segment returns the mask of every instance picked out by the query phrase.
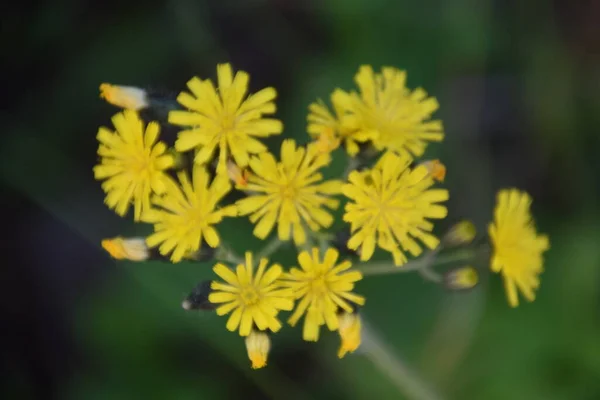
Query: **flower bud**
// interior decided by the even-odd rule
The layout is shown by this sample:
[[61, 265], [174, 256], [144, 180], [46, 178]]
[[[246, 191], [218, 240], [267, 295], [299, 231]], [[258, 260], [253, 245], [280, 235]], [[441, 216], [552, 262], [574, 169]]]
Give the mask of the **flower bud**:
[[435, 180], [439, 182], [443, 182], [445, 178], [446, 174], [446, 168], [444, 164], [438, 159], [423, 161], [420, 165], [424, 165], [428, 169], [429, 173], [433, 178]]
[[236, 163], [231, 160], [227, 160], [227, 174], [229, 178], [237, 188], [244, 188], [248, 183], [249, 172], [248, 169], [243, 169], [239, 167]]
[[444, 283], [446, 287], [452, 290], [467, 290], [472, 288], [476, 286], [478, 282], [478, 274], [475, 268], [468, 266], [463, 267], [448, 271], [444, 276]]
[[182, 303], [182, 308], [189, 311], [192, 310], [213, 310], [216, 306], [209, 302], [208, 297], [212, 290], [211, 287], [211, 280], [200, 282], [184, 300]]
[[443, 241], [444, 245], [449, 247], [467, 245], [471, 243], [474, 239], [476, 235], [476, 229], [474, 225], [470, 220], [464, 220], [457, 223], [451, 227], [443, 237]]
[[337, 357], [342, 358], [348, 353], [352, 353], [360, 347], [361, 339], [361, 328], [362, 326], [359, 314], [356, 312], [349, 313], [349, 312], [344, 311], [338, 315], [338, 332], [341, 338], [341, 342]]
[[101, 245], [112, 257], [118, 260], [145, 261], [150, 258], [150, 252], [144, 238], [139, 237], [129, 238], [124, 238], [119, 236], [114, 238], [102, 240]]
[[258, 331], [253, 329], [250, 334], [246, 337], [245, 342], [249, 359], [251, 360], [253, 369], [257, 369], [265, 367], [267, 364], [267, 360], [271, 345], [270, 338], [266, 332]]
[[138, 111], [148, 107], [149, 103], [147, 92], [143, 89], [137, 87], [114, 85], [106, 83], [100, 84], [100, 97], [104, 99], [111, 104], [124, 109], [129, 109]]

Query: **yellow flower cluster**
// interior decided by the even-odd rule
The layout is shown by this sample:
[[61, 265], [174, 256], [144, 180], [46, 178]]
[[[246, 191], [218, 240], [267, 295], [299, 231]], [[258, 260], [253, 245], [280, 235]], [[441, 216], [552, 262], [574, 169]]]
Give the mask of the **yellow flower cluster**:
[[304, 314], [303, 339], [309, 341], [318, 341], [320, 325], [325, 325], [332, 331], [338, 330], [341, 338], [339, 357], [356, 350], [360, 344], [360, 318], [353, 307], [365, 305], [365, 298], [352, 292], [354, 283], [363, 278], [359, 271], [350, 271], [351, 264], [348, 260], [337, 265], [338, 251], [334, 249], [328, 249], [321, 261], [318, 248], [312, 248], [311, 253], [304, 251], [297, 256], [301, 269], [293, 268], [286, 274], [278, 263], [268, 267], [269, 261], [265, 258], [261, 259], [255, 272], [252, 254], [248, 252], [244, 264], [239, 264], [234, 272], [223, 264], [218, 264], [212, 269], [225, 283], [212, 281], [208, 300], [217, 305], [216, 312], [220, 316], [230, 314], [226, 326], [229, 331], [239, 331], [239, 335], [246, 338], [247, 351], [253, 368], [260, 368], [266, 365], [270, 342], [268, 334], [278, 332], [282, 326], [277, 317], [280, 310], [289, 311], [293, 309], [295, 301], [299, 301], [288, 321], [293, 327]]
[[430, 120], [431, 114], [439, 108], [437, 101], [420, 88], [412, 91], [406, 87], [406, 73], [393, 67], [383, 67], [380, 73], [375, 73], [371, 66], [361, 66], [354, 78], [359, 90], [348, 92], [338, 88], [330, 95], [334, 113], [330, 112], [322, 101], [310, 104], [307, 131], [315, 140], [316, 147], [323, 153], [329, 153], [343, 142], [350, 157], [361, 157], [362, 153], [382, 154], [373, 167], [349, 173], [348, 180], [342, 187], [342, 192], [349, 200], [345, 207], [344, 221], [350, 224], [351, 236], [347, 244], [348, 248], [359, 252], [361, 261], [368, 261], [373, 256], [376, 246], [391, 253], [397, 267], [407, 262], [406, 251], [414, 257], [422, 253], [420, 242], [430, 249], [436, 248], [440, 241], [431, 233], [435, 225], [429, 219], [442, 219], [448, 212], [443, 204], [449, 197], [448, 190], [432, 188], [435, 184], [444, 180], [447, 168], [438, 160], [426, 160], [413, 167], [414, 157], [422, 156], [429, 142], [440, 142], [444, 137], [441, 121]]
[[[434, 221], [447, 217], [448, 190], [437, 187], [445, 180], [446, 166], [437, 159], [421, 159], [429, 143], [444, 139], [442, 123], [431, 118], [439, 104], [421, 88], [411, 90], [406, 87], [406, 72], [386, 66], [378, 74], [369, 66], [361, 66], [355, 76], [357, 91], [332, 90], [333, 113], [322, 100], [309, 105], [307, 132], [313, 141], [301, 146], [292, 139], [283, 139], [278, 157], [271, 153], [263, 139], [283, 132], [283, 123], [275, 118], [277, 90], [270, 87], [249, 94], [249, 75], [243, 71], [234, 72], [229, 64], [217, 65], [217, 82], [196, 77], [187, 82], [187, 90], [180, 93], [168, 115], [168, 123], [182, 127], [173, 141], [159, 140], [161, 121], [143, 122], [143, 110], [154, 107], [154, 98], [141, 88], [101, 84], [101, 97], [124, 110], [112, 118], [115, 131], [102, 127], [97, 133], [99, 163], [94, 168], [95, 179], [101, 180], [107, 206], [123, 217], [133, 204], [134, 220], [152, 224], [153, 232], [146, 237], [104, 239], [101, 246], [115, 259], [141, 262], [156, 256], [169, 259], [172, 263], [197, 259], [204, 250], [219, 249], [223, 241], [217, 229], [224, 218], [247, 217], [254, 226], [253, 234], [262, 241], [273, 235], [280, 242], [292, 241], [298, 249], [298, 267], [285, 268], [261, 256], [256, 264], [250, 251], [234, 269], [218, 261], [212, 270], [223, 281], [212, 281], [207, 298], [219, 316], [228, 316], [226, 328], [243, 336], [253, 368], [265, 367], [271, 346], [270, 335], [282, 329], [278, 312], [291, 311], [288, 322], [293, 327], [303, 318], [302, 336], [305, 341], [318, 341], [322, 325], [340, 334], [339, 358], [360, 347], [362, 322], [358, 312], [366, 299], [352, 291], [363, 275], [348, 261], [338, 262], [339, 251], [329, 246], [326, 230], [332, 227], [342, 194], [345, 200], [342, 221], [349, 225], [350, 235], [345, 246], [358, 254], [361, 262], [370, 261], [378, 248], [390, 254], [395, 266], [401, 266], [427, 249], [432, 256], [441, 249], [469, 245], [477, 234], [474, 226], [466, 221], [448, 231], [441, 241], [434, 235]], [[529, 211], [531, 197], [513, 188], [499, 193], [494, 222], [488, 227], [493, 247], [491, 270], [502, 273], [510, 305], [518, 305], [517, 290], [533, 301], [542, 269], [542, 254], [549, 246], [548, 237], [536, 233]], [[468, 289], [477, 285], [479, 274], [473, 266], [446, 273], [445, 284], [452, 289]], [[349, 167], [343, 179], [326, 179], [325, 170], [332, 162], [332, 152], [343, 144], [349, 156]], [[216, 257], [219, 261], [231, 262], [238, 259]]]
[[380, 151], [387, 150], [398, 153], [408, 152], [415, 156], [422, 156], [429, 142], [440, 142], [444, 137], [442, 123], [436, 120], [430, 120], [431, 114], [437, 110], [439, 106], [435, 98], [428, 97], [426, 92], [420, 88], [412, 91], [406, 87], [406, 72], [392, 67], [383, 67], [381, 73], [375, 73], [371, 66], [361, 66], [354, 79], [359, 91], [347, 92], [337, 88], [331, 95], [331, 101], [336, 115], [331, 114], [323, 102], [319, 101], [309, 106], [308, 133], [317, 139], [322, 137], [336, 139], [344, 143], [349, 154], [354, 157], [360, 150], [359, 143], [369, 143]]
[[[313, 144], [303, 147], [288, 139], [282, 143], [279, 162], [259, 139], [282, 132], [283, 126], [280, 120], [265, 117], [275, 112], [276, 89], [265, 88], [252, 95], [248, 95], [249, 75], [241, 70], [234, 75], [229, 63], [217, 66], [218, 87], [209, 79], [192, 78], [187, 85], [191, 93], [183, 92], [176, 99], [186, 110], [172, 110], [168, 118], [170, 123], [186, 127], [179, 133], [173, 149], [169, 151], [165, 143], [158, 142], [159, 122], [150, 122], [143, 135], [144, 126], [137, 111], [151, 105], [151, 99], [142, 89], [106, 84], [101, 84], [101, 97], [126, 110], [113, 116], [116, 134], [103, 127], [98, 131], [100, 164], [94, 168], [96, 179], [106, 179], [102, 186], [107, 194], [105, 202], [121, 216], [126, 214], [132, 202], [135, 208], [135, 220], [153, 224], [156, 231], [145, 240], [149, 247], [158, 247], [162, 255], [170, 255], [172, 261], [177, 262], [198, 251], [204, 242], [212, 248], [219, 246], [220, 239], [215, 227], [223, 218], [248, 215], [251, 222], [256, 224], [253, 234], [264, 240], [277, 224], [277, 236], [282, 240], [293, 239], [299, 246], [306, 242], [307, 232], [330, 227], [334, 220], [329, 211], [338, 207], [340, 201], [330, 196], [340, 193], [343, 182], [338, 180], [324, 180], [320, 170], [331, 162], [330, 154], [322, 152]], [[194, 151], [194, 163], [190, 176], [184, 171], [178, 171], [175, 176], [167, 173], [177, 170], [177, 153]], [[223, 204], [233, 185], [247, 196], [233, 204]], [[216, 174], [211, 172], [213, 159], [216, 163]]]

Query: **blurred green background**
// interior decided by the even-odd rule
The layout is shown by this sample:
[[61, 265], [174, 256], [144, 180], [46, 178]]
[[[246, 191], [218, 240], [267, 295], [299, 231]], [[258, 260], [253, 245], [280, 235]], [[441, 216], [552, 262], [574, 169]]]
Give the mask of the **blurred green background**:
[[[487, 276], [473, 292], [451, 293], [412, 274], [368, 277], [356, 287], [368, 300], [363, 315], [394, 355], [444, 399], [600, 399], [600, 231], [598, 162], [600, 114], [600, 3], [592, 1], [407, 0], [309, 0], [199, 1], [185, 0], [134, 2], [56, 0], [52, 2], [28, 1], [6, 5], [2, 13], [3, 84], [0, 158], [4, 220], [1, 305], [3, 346], [0, 378], [3, 398], [116, 399], [391, 399], [414, 398], [404, 389], [412, 383], [390, 379], [359, 353], [337, 360], [338, 334], [328, 333], [316, 344], [301, 342], [301, 330], [287, 328], [274, 337], [268, 368], [251, 371], [242, 339], [224, 329], [225, 319], [209, 313], [185, 312], [179, 305], [196, 283], [212, 277], [210, 264], [115, 263], [99, 247], [102, 237], [148, 233], [148, 227], [133, 225], [131, 218], [121, 219], [103, 206], [103, 194], [91, 171], [96, 161], [96, 132], [118, 110], [97, 98], [100, 82], [135, 85], [177, 94], [191, 76], [214, 77], [216, 63], [228, 61], [251, 74], [252, 90], [274, 85], [278, 90], [278, 117], [285, 121], [285, 135], [306, 143], [305, 122], [308, 104], [319, 97], [327, 99], [334, 88], [352, 89], [352, 77], [361, 64], [390, 65], [407, 70], [410, 88], [423, 87], [442, 104], [436, 116], [444, 120], [446, 140], [429, 148], [428, 157], [439, 157], [449, 166], [445, 185], [451, 190], [450, 217], [439, 226], [441, 231], [460, 218], [471, 218], [484, 236], [497, 189], [513, 185], [531, 192], [539, 231], [549, 233], [552, 244], [537, 301], [509, 309], [499, 276]], [[246, 220], [226, 221], [219, 232], [239, 251], [261, 249]], [[273, 258], [289, 266], [295, 262], [292, 248], [282, 248]], [[337, 151], [328, 175], [339, 174], [344, 167], [344, 153]], [[268, 145], [276, 150], [282, 138], [273, 138]]]

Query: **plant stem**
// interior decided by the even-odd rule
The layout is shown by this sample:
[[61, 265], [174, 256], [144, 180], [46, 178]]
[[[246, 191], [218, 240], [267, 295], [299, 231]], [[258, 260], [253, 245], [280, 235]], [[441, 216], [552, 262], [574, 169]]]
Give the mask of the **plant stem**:
[[430, 269], [430, 265], [428, 265], [418, 270], [418, 273], [426, 280], [428, 280], [435, 283], [441, 283], [443, 279], [443, 277], [439, 274]]
[[256, 256], [256, 260], [259, 261], [263, 258], [268, 258], [275, 252], [283, 245], [287, 242], [283, 242], [276, 237], [270, 241]]
[[470, 260], [477, 252], [473, 250], [465, 250], [448, 255], [436, 257], [431, 257], [430, 253], [418, 259], [410, 261], [403, 265], [398, 267], [390, 264], [390, 262], [377, 262], [364, 264], [357, 268], [355, 268], [365, 276], [370, 275], [381, 275], [399, 273], [406, 273], [415, 271], [419, 271], [423, 275], [431, 275], [433, 272], [429, 270], [428, 272], [422, 272], [433, 266], [459, 261]]
[[306, 240], [303, 244], [299, 245], [294, 242], [295, 245], [298, 253], [302, 252], [303, 251], [307, 251], [310, 253], [313, 247], [315, 247], [315, 243], [314, 239], [315, 239], [319, 240], [314, 236], [314, 234], [304, 221], [301, 221], [302, 227], [304, 229], [306, 236]]
[[414, 371], [397, 357], [393, 356], [393, 351], [378, 336], [363, 319], [361, 347], [361, 351], [382, 373], [388, 377], [400, 392], [404, 394], [407, 398], [418, 400], [442, 400]]
[[235, 265], [239, 264], [243, 264], [246, 262], [236, 254], [228, 247], [223, 243], [217, 250], [214, 257], [216, 260], [228, 263], [231, 263]]
[[355, 157], [350, 157], [349, 156], [347, 165], [343, 173], [343, 179], [346, 180], [351, 172], [355, 170], [360, 164], [359, 158]]

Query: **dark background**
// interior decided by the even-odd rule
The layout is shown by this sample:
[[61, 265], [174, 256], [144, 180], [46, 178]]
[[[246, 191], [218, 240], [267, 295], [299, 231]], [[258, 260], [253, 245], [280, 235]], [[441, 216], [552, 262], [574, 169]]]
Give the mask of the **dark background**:
[[[275, 337], [268, 369], [251, 371], [241, 339], [225, 330], [225, 320], [211, 314], [185, 313], [179, 303], [197, 282], [212, 277], [209, 264], [114, 263], [98, 246], [103, 237], [149, 233], [147, 226], [134, 226], [130, 218], [120, 219], [103, 205], [103, 194], [91, 171], [96, 161], [96, 132], [118, 110], [98, 99], [98, 85], [103, 82], [141, 86], [177, 94], [191, 76], [214, 77], [216, 63], [228, 61], [251, 74], [252, 90], [272, 85], [278, 89], [278, 117], [284, 121], [286, 134], [306, 143], [305, 122], [308, 104], [319, 97], [326, 99], [334, 88], [353, 89], [352, 77], [361, 64], [390, 65], [408, 70], [409, 87], [422, 86], [442, 104], [436, 116], [444, 120], [447, 139], [427, 152], [442, 159], [449, 166], [446, 184], [451, 193], [449, 221], [470, 217], [484, 236], [498, 188], [516, 186], [532, 193], [539, 230], [550, 235], [552, 244], [537, 301], [509, 309], [498, 276], [484, 277], [482, 286], [465, 294], [449, 293], [410, 274], [366, 278], [356, 289], [368, 297], [364, 315], [401, 359], [448, 399], [600, 399], [599, 293], [600, 273], [599, 189], [600, 63], [600, 3], [596, 1], [422, 0], [418, 2], [381, 0], [281, 1], [200, 1], [184, 0], [136, 2], [58, 0], [49, 2], [24, 1], [2, 5], [2, 133], [0, 151], [3, 219], [0, 313], [2, 345], [0, 371], [3, 398], [118, 399], [149, 398], [195, 399], [200, 398], [402, 398], [390, 380], [359, 354], [338, 361], [336, 334], [325, 335], [317, 345], [301, 342], [299, 329], [285, 329]], [[245, 219], [225, 222], [220, 232], [240, 251], [260, 248]], [[283, 248], [274, 258], [290, 266], [295, 253]], [[331, 175], [343, 170], [343, 152], [337, 150]], [[276, 150], [282, 138], [273, 138], [268, 145]]]

